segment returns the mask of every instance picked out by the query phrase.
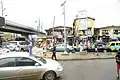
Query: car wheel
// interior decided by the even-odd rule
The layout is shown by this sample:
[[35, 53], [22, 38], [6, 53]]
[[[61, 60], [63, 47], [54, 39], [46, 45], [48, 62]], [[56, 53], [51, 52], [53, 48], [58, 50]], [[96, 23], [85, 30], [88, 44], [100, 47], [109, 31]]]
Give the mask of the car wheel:
[[21, 47], [21, 51], [24, 51], [23, 47], [22, 49]]
[[53, 71], [49, 71], [45, 73], [43, 77], [43, 80], [55, 80], [56, 78], [56, 73]]
[[65, 50], [69, 53], [71, 51], [68, 49]]

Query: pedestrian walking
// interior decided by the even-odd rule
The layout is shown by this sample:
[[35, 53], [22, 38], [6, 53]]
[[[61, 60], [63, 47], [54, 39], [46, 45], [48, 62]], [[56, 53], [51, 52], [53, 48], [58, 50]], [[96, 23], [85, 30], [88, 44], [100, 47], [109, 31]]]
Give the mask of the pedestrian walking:
[[116, 64], [117, 68], [117, 79], [119, 79], [119, 75], [120, 63], [120, 51], [118, 51], [116, 56], [115, 57], [117, 65]]
[[53, 54], [52, 55], [52, 59], [54, 59], [54, 57], [56, 61], [57, 60], [56, 55], [56, 47], [54, 43], [53, 45], [53, 49], [52, 50]]

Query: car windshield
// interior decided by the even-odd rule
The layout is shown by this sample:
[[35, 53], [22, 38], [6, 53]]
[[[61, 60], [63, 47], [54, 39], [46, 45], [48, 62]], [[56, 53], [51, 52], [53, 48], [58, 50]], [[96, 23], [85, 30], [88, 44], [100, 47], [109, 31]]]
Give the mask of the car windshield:
[[5, 46], [11, 44], [8, 42], [2, 42], [2, 45]]
[[47, 62], [44, 58], [36, 56], [33, 56], [42, 62], [44, 64], [48, 63]]
[[8, 42], [15, 45], [17, 45], [17, 42]]

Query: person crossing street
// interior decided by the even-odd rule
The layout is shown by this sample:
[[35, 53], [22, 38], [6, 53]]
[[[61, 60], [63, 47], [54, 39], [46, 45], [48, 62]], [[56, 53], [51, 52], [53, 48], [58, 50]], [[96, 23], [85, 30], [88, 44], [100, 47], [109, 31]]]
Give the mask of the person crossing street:
[[119, 75], [120, 63], [120, 51], [118, 51], [116, 56], [115, 57], [117, 65], [116, 64], [117, 68], [117, 79], [119, 79]]
[[54, 42], [52, 52], [53, 52], [52, 56], [52, 60], [53, 59], [57, 60], [56, 53], [56, 47]]

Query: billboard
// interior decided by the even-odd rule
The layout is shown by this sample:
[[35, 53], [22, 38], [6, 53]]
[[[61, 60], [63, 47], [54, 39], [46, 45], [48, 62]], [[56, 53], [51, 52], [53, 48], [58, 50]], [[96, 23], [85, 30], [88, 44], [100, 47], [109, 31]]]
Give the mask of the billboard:
[[78, 19], [78, 30], [83, 30], [87, 29], [87, 19]]
[[80, 18], [76, 21], [78, 22], [77, 26], [78, 24], [78, 30], [86, 30], [87, 28], [91, 28], [95, 26], [93, 26], [94, 24], [94, 20], [90, 19], [82, 18]]

